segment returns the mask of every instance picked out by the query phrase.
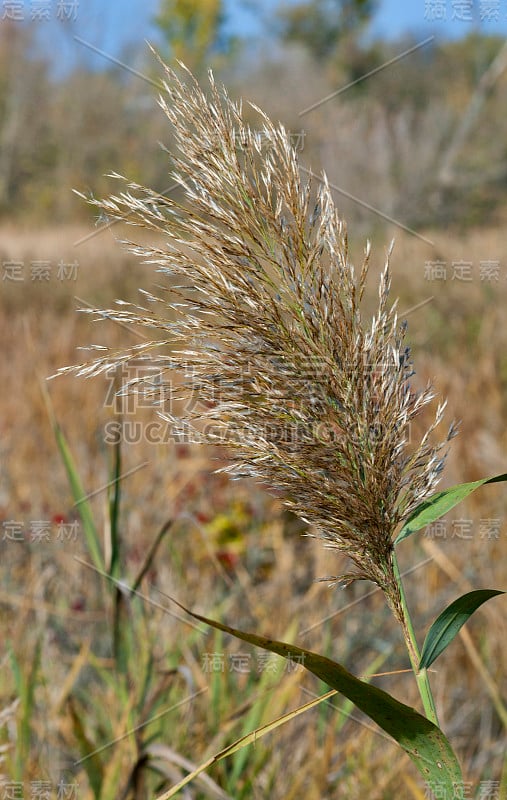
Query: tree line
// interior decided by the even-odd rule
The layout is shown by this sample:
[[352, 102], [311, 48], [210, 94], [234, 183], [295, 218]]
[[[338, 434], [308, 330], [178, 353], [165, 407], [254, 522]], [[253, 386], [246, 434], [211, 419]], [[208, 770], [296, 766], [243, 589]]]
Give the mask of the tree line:
[[[504, 205], [507, 194], [507, 76], [507, 45], [503, 38], [474, 33], [461, 40], [441, 42], [406, 39], [395, 43], [365, 36], [377, 4], [372, 0], [309, 0], [297, 3], [279, 2], [264, 22], [270, 41], [234, 35], [222, 0], [163, 0], [153, 21], [158, 50], [165, 60], [182, 59], [201, 79], [210, 66], [235, 95], [254, 99], [280, 118], [297, 139], [304, 167], [318, 173], [323, 166], [342, 197], [348, 218], [364, 219], [375, 207], [409, 225], [472, 224], [489, 223]], [[98, 196], [109, 193], [111, 170], [165, 192], [171, 185], [167, 148], [172, 147], [164, 118], [155, 102], [161, 71], [142, 41], [141, 78], [106, 60], [102, 70], [81, 65], [54, 77], [50, 52], [35, 54], [36, 25], [0, 20], [0, 212], [1, 218], [61, 222], [82, 218], [87, 212], [79, 198], [73, 199], [72, 188]]]

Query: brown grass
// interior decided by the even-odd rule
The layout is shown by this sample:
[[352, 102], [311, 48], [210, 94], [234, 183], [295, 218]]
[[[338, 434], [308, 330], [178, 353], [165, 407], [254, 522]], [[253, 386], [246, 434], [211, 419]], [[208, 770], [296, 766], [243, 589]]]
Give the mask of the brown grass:
[[[140, 267], [103, 232], [76, 249], [72, 243], [88, 230], [65, 229], [30, 232], [10, 228], [2, 231], [2, 258], [73, 260], [77, 251], [80, 265], [77, 283], [2, 285], [2, 456], [1, 519], [24, 522], [26, 542], [2, 542], [2, 640], [10, 641], [24, 669], [29, 670], [36, 638], [42, 635], [44, 683], [38, 685], [32, 724], [32, 746], [25, 764], [25, 780], [56, 780], [60, 758], [77, 753], [66, 698], [72, 687], [64, 684], [87, 640], [97, 656], [104, 655], [104, 631], [107, 620], [103, 589], [73, 557], [87, 557], [83, 543], [30, 543], [28, 522], [62, 516], [69, 520], [77, 517], [39, 387], [39, 380], [81, 357], [75, 347], [95, 341], [114, 347], [125, 343], [126, 332], [113, 324], [93, 322], [76, 312], [75, 294], [94, 305], [108, 305], [117, 297], [136, 300], [135, 286], [149, 284], [146, 267]], [[157, 529], [171, 514], [178, 522], [149, 577], [150, 583], [206, 612], [222, 604], [223, 614], [255, 624], [260, 633], [283, 637], [294, 622], [302, 631], [369, 591], [360, 583], [343, 594], [311, 581], [329, 571], [326, 554], [298, 535], [300, 525], [260, 488], [211, 474], [223, 452], [201, 448], [141, 444], [124, 447], [124, 472], [148, 460], [150, 465], [125, 480], [122, 531], [128, 547], [127, 570], [135, 573]], [[401, 295], [401, 312], [433, 294], [434, 299], [409, 316], [409, 333], [421, 383], [429, 377], [449, 399], [451, 413], [462, 420], [461, 435], [454, 442], [445, 478], [447, 485], [505, 471], [507, 265], [502, 231], [472, 231], [461, 237], [431, 233], [435, 248], [399, 233], [392, 261], [394, 293]], [[330, 708], [315, 727], [318, 711], [286, 728], [281, 737], [258, 746], [259, 770], [249, 797], [419, 797], [406, 776], [418, 782], [409, 764], [395, 761], [396, 748], [350, 719], [337, 736], [342, 715]], [[479, 663], [466, 642], [457, 640], [439, 661], [432, 680], [443, 725], [461, 757], [466, 777], [476, 788], [481, 780], [500, 778], [504, 732], [480, 667], [486, 669], [496, 690], [501, 690], [505, 664], [506, 624], [501, 605], [490, 604], [467, 625]], [[434, 560], [416, 572], [417, 580], [410, 581], [410, 599], [419, 630], [466, 587], [501, 587], [505, 577], [507, 500], [501, 487], [491, 486], [476, 492], [453, 517], [473, 521], [469, 541], [454, 537], [450, 513], [444, 538], [415, 538], [400, 548], [402, 567], [431, 556]], [[304, 646], [330, 652], [359, 675], [370, 671], [372, 646], [386, 655], [379, 672], [408, 666], [392, 622], [384, 615], [378, 592], [300, 638]], [[52, 399], [76, 458], [85, 487], [91, 491], [108, 481], [102, 433], [111, 411], [102, 407], [106, 384], [102, 379], [86, 382], [69, 377], [50, 384]], [[211, 742], [209, 696], [195, 703], [192, 723], [182, 715], [165, 730], [165, 742], [196, 762], [231, 739], [217, 727]], [[155, 613], [152, 626], [159, 629], [157, 658], [185, 663], [197, 686], [208, 685], [216, 677], [202, 672], [201, 655], [215, 649], [214, 637], [185, 646], [186, 628], [167, 616]], [[424, 261], [438, 258], [448, 262], [469, 259], [476, 267], [471, 284], [425, 282]], [[220, 675], [222, 720], [230, 714], [230, 732], [240, 735], [232, 714], [245, 702], [240, 676]], [[309, 700], [300, 686], [317, 691], [310, 679], [283, 675], [285, 709]], [[500, 282], [488, 288], [476, 277], [480, 260], [500, 259]], [[17, 694], [5, 662], [0, 707], [12, 702]], [[500, 519], [499, 537], [488, 538], [480, 528], [480, 520]], [[84, 650], [82, 664], [70, 682], [86, 684], [90, 659]], [[404, 701], [418, 703], [409, 676], [397, 693]], [[13, 725], [2, 728], [2, 743], [16, 749]], [[75, 771], [82, 798], [91, 797], [83, 771]], [[102, 494], [92, 501], [98, 520], [106, 518]], [[122, 717], [111, 696], [104, 696], [112, 718]], [[377, 682], [389, 691], [394, 679], [385, 676]], [[212, 775], [219, 782], [227, 776], [218, 768]]]

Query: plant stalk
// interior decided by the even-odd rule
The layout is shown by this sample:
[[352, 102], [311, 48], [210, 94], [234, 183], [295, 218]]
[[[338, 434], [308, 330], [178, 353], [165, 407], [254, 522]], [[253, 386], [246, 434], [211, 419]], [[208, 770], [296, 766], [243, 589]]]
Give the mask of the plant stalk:
[[439, 725], [435, 704], [426, 668], [419, 669], [420, 657], [420, 652], [414, 630], [412, 621], [408, 607], [403, 585], [395, 552], [393, 549], [392, 556], [392, 560], [395, 578], [399, 589], [403, 618], [400, 620], [405, 642], [420, 695], [427, 718], [437, 726]]

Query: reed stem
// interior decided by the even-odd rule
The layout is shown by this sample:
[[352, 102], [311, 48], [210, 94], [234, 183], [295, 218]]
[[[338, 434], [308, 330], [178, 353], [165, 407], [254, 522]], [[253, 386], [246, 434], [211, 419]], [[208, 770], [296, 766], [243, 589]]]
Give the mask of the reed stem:
[[402, 627], [405, 642], [420, 695], [427, 718], [436, 725], [439, 725], [435, 704], [426, 668], [419, 669], [420, 657], [420, 652], [407, 602], [399, 567], [394, 550], [392, 556], [395, 577], [399, 588], [403, 618], [400, 622]]

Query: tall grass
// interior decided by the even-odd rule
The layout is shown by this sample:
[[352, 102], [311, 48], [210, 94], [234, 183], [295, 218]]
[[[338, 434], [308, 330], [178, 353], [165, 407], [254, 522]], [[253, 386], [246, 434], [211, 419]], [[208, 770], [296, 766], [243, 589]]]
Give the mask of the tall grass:
[[[445, 404], [438, 404], [434, 421], [417, 442], [410, 440], [411, 425], [435, 396], [431, 386], [415, 390], [410, 352], [404, 341], [406, 326], [397, 322], [396, 305], [389, 302], [390, 279], [388, 264], [380, 276], [377, 311], [368, 325], [362, 321], [361, 306], [368, 270], [369, 246], [358, 276], [349, 259], [347, 236], [324, 175], [318, 190], [301, 180], [296, 153], [283, 126], [274, 124], [257, 108], [262, 119], [261, 137], [244, 122], [241, 105], [218, 90], [211, 74], [209, 98], [187, 71], [183, 79], [167, 67], [162, 106], [172, 126], [178, 152], [173, 158], [173, 178], [184, 188], [185, 202], [175, 201], [134, 183], [112, 198], [93, 202], [111, 218], [147, 228], [166, 237], [166, 246], [146, 246], [127, 241], [128, 248], [166, 275], [183, 280], [165, 295], [144, 292], [147, 305], [103, 312], [116, 322], [155, 329], [159, 337], [70, 369], [82, 376], [96, 376], [140, 357], [157, 367], [162, 378], [133, 380], [123, 390], [149, 392], [158, 404], [170, 403], [161, 414], [173, 424], [175, 435], [228, 446], [232, 463], [224, 470], [236, 477], [254, 477], [282, 495], [284, 501], [330, 547], [354, 565], [326, 579], [344, 588], [357, 580], [371, 581], [380, 589], [401, 628], [427, 718], [355, 678], [340, 665], [311, 651], [239, 630], [188, 611], [194, 618], [290, 659], [301, 657], [307, 669], [355, 702], [401, 745], [433, 788], [447, 792], [463, 783], [457, 759], [440, 728], [427, 670], [451, 642], [470, 615], [487, 600], [504, 592], [491, 589], [466, 593], [445, 609], [433, 623], [420, 651], [406, 598], [394, 546], [441, 516], [482, 485], [505, 480], [506, 474], [433, 494], [444, 465], [443, 449], [457, 432], [453, 423], [442, 442], [433, 444], [433, 432], [442, 420]], [[169, 798], [201, 772], [201, 767], [162, 797]], [[176, 369], [184, 376], [178, 387], [168, 378]], [[183, 402], [183, 412], [174, 413], [174, 397]]]
[[[99, 755], [108, 769], [100, 796], [122, 797], [139, 752], [133, 734], [114, 742], [142, 721], [154, 698], [142, 688], [151, 658], [153, 679], [172, 681], [156, 701], [173, 710], [139, 732], [138, 743], [146, 742], [145, 782], [136, 784], [137, 797], [152, 797], [243, 736], [324, 692], [323, 683], [302, 671], [267, 675], [254, 668], [246, 676], [228, 671], [226, 656], [248, 648], [193, 630], [161, 609], [160, 589], [218, 618], [302, 644], [345, 663], [353, 672], [416, 705], [416, 691], [405, 674], [371, 677], [371, 673], [392, 672], [408, 665], [380, 592], [358, 580], [342, 593], [311, 580], [340, 571], [343, 557], [297, 535], [306, 528], [249, 481], [228, 483], [210, 470], [223, 461], [224, 449], [149, 444], [146, 440], [121, 448], [125, 471], [149, 458], [150, 469], [123, 480], [119, 527], [119, 571], [127, 615], [121, 614], [126, 651], [129, 633], [134, 641], [127, 682], [113, 659], [115, 584], [97, 576], [72, 556], [93, 563], [82, 528], [76, 543], [29, 543], [29, 520], [62, 515], [74, 520], [77, 510], [48, 424], [35, 375], [53, 373], [59, 363], [75, 359], [74, 347], [88, 337], [121, 349], [128, 334], [121, 326], [104, 324], [91, 335], [87, 320], [74, 314], [75, 295], [103, 305], [105, 295], [125, 296], [132, 286], [150, 279], [102, 233], [75, 250], [71, 244], [89, 231], [56, 230], [38, 232], [1, 230], [6, 257], [25, 258], [80, 259], [78, 283], [3, 285], [1, 326], [5, 358], [0, 368], [6, 390], [0, 399], [4, 423], [1, 498], [4, 519], [24, 520], [25, 543], [2, 541], [1, 636], [12, 645], [1, 662], [0, 763], [1, 784], [22, 778], [25, 797], [30, 794], [30, 780], [58, 780], [59, 770], [67, 764], [66, 781], [78, 783], [79, 798], [93, 798], [84, 755], [108, 745]], [[434, 300], [411, 317], [410, 336], [416, 347], [419, 376], [436, 378], [463, 420], [463, 435], [454, 440], [446, 471], [447, 479], [471, 481], [502, 468], [504, 447], [504, 284], [427, 283], [423, 277], [426, 258], [473, 260], [501, 257], [505, 241], [500, 231], [469, 231], [459, 239], [431, 231], [435, 252], [400, 233], [391, 266], [406, 309], [432, 293]], [[407, 757], [395, 757], [394, 746], [352, 709], [350, 701], [334, 697], [277, 727], [270, 736], [208, 767], [216, 787], [196, 781], [186, 787], [187, 797], [216, 797], [217, 783], [234, 798], [374, 798], [409, 797], [418, 800], [426, 793], [416, 781]], [[441, 720], [464, 764], [469, 796], [498, 792], [504, 758], [502, 664], [506, 629], [501, 600], [487, 606], [438, 661], [431, 679]], [[417, 569], [404, 579], [419, 631], [454, 594], [503, 581], [505, 533], [486, 539], [477, 527], [484, 517], [505, 520], [505, 500], [497, 487], [474, 493], [444, 519], [444, 534], [414, 537], [397, 552], [405, 572], [415, 557]], [[104, 383], [64, 380], [51, 384], [52, 395], [83, 491], [91, 491], [112, 480], [104, 462]], [[140, 586], [146, 600], [129, 594], [168, 514], [176, 521]], [[96, 494], [90, 501], [98, 539], [107, 543], [111, 532], [109, 504]], [[206, 673], [203, 657], [224, 649], [225, 672]], [[465, 543], [453, 535], [453, 526], [465, 518], [474, 521], [473, 537]], [[431, 424], [429, 404], [414, 422], [416, 441]], [[208, 691], [184, 706], [176, 705], [193, 691], [208, 686]], [[375, 306], [366, 285], [366, 307]], [[166, 773], [148, 770], [149, 761]], [[107, 564], [111, 553], [109, 544], [103, 553]]]

